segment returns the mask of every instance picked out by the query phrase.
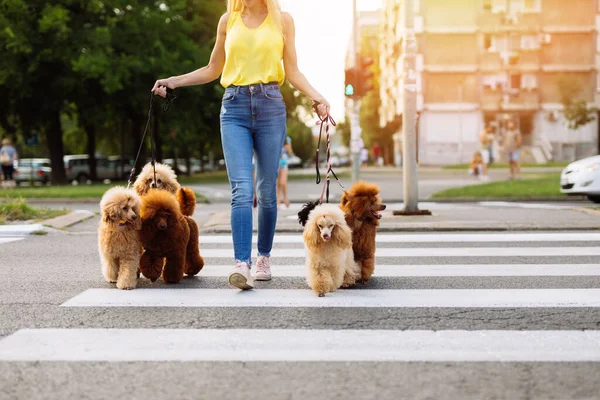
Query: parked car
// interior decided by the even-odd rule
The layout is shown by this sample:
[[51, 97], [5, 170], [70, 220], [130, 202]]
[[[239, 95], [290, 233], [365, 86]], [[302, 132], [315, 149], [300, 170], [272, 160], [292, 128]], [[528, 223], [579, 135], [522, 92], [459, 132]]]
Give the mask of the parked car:
[[591, 202], [600, 203], [600, 156], [594, 156], [580, 160], [570, 164], [562, 171], [560, 179], [560, 192], [571, 195], [585, 195]]
[[35, 183], [47, 184], [50, 180], [51, 176], [51, 163], [50, 159], [44, 158], [24, 158], [26, 159], [21, 159], [15, 162], [14, 178], [17, 184], [21, 184], [27, 182], [34, 184]]
[[[202, 171], [199, 159], [195, 158], [190, 158], [190, 162], [191, 166], [192, 174], [198, 173]], [[177, 168], [181, 174], [187, 174], [187, 167], [186, 160], [182, 158], [177, 158]], [[163, 159], [163, 163], [168, 165], [174, 168], [175, 165], [173, 157], [168, 159]]]
[[[121, 164], [121, 156], [111, 156], [110, 158], [102, 157], [96, 157], [96, 172], [98, 180], [106, 180], [104, 179], [117, 180], [126, 179], [129, 175], [132, 165], [132, 161], [128, 161], [124, 157], [123, 162], [129, 162], [124, 168], [124, 175], [121, 171], [120, 162]], [[90, 180], [89, 155], [65, 155], [64, 159], [66, 175], [68, 181], [76, 181], [80, 183], [86, 183]]]
[[293, 155], [288, 158], [288, 168], [292, 169], [297, 168], [302, 168], [303, 166], [302, 160], [297, 156], [295, 155]]

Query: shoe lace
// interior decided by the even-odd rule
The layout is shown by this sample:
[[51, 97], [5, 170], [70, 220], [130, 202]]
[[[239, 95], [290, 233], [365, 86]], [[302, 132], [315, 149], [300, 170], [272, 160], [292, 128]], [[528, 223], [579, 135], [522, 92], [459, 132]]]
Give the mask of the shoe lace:
[[269, 258], [267, 257], [260, 257], [258, 261], [257, 260], [257, 265], [256, 267], [257, 271], [262, 272], [268, 272], [270, 267]]

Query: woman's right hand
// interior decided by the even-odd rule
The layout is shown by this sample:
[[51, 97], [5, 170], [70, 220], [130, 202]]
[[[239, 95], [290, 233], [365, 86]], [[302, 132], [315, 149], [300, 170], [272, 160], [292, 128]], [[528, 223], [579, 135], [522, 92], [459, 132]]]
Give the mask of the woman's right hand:
[[175, 89], [175, 85], [173, 81], [173, 78], [169, 78], [165, 79], [161, 79], [157, 80], [154, 86], [151, 91], [152, 92], [156, 95], [158, 95], [164, 98], [166, 98], [167, 94], [166, 88]]

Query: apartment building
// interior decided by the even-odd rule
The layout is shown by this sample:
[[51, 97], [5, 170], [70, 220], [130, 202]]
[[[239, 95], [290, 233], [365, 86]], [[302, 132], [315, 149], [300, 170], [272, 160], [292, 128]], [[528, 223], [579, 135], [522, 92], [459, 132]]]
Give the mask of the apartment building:
[[[600, 106], [600, 79], [597, 72], [600, 61], [600, 46], [596, 37], [600, 27], [600, 0], [407, 0], [415, 2], [415, 32], [418, 44], [417, 69], [417, 108], [419, 112], [419, 159], [422, 164], [451, 164], [468, 162], [479, 147], [478, 135], [487, 123], [495, 124], [501, 137], [507, 121], [512, 120], [518, 124], [524, 137], [523, 156], [537, 162], [577, 159], [598, 153], [598, 122], [594, 121], [576, 131], [568, 130], [560, 112], [562, 108], [559, 81], [567, 82], [569, 87], [580, 87], [577, 98]], [[381, 125], [401, 126], [403, 90], [402, 68], [403, 20], [403, 0], [385, 0], [380, 33], [381, 95]], [[498, 151], [497, 157], [502, 157], [504, 152]]]

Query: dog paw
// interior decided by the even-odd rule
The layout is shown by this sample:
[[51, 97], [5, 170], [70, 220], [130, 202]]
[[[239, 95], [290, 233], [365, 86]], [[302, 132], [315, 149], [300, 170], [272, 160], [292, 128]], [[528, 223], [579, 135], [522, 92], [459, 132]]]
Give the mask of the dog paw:
[[325, 297], [325, 293], [318, 293], [318, 297]]
[[131, 290], [135, 289], [135, 286], [130, 285], [126, 285], [121, 287], [117, 286], [119, 288], [117, 289], [126, 290]]

